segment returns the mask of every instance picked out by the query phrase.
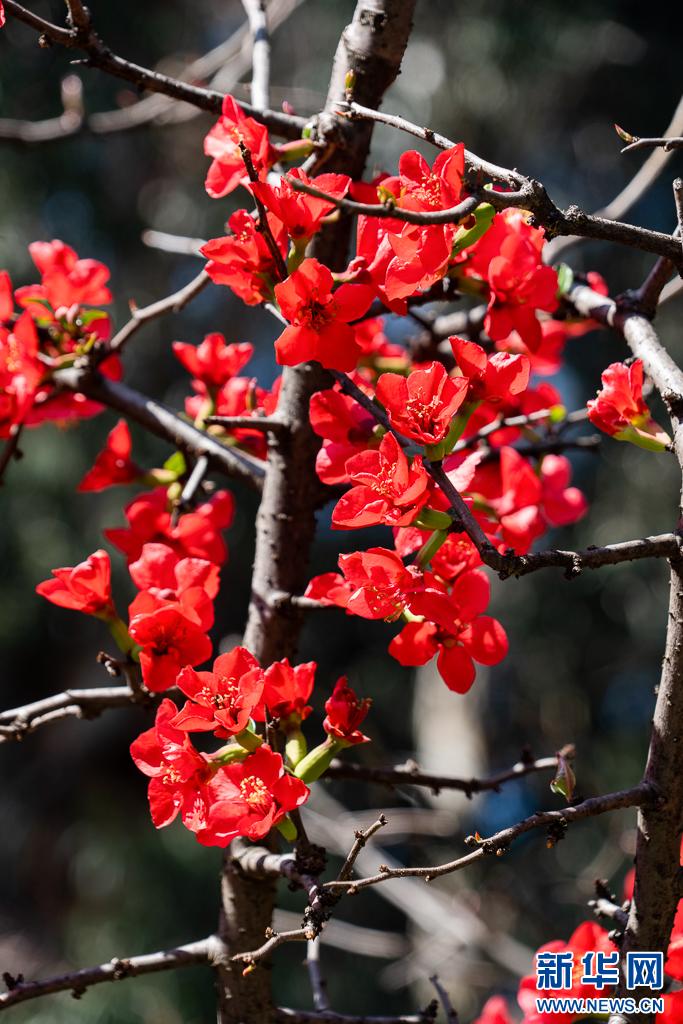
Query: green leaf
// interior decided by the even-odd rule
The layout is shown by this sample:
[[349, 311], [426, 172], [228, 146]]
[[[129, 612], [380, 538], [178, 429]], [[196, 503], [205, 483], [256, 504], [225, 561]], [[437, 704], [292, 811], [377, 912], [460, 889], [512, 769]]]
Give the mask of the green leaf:
[[469, 227], [461, 226], [455, 236], [452, 252], [452, 256], [457, 255], [466, 248], [470, 247], [482, 237], [491, 226], [495, 213], [494, 207], [487, 203], [482, 203], [476, 209], [472, 215], [466, 219], [468, 223], [474, 217], [475, 224]]
[[178, 476], [182, 476], [187, 470], [186, 460], [182, 452], [176, 451], [163, 463], [163, 468], [170, 471]]
[[569, 265], [562, 263], [557, 267], [558, 283], [557, 295], [560, 297], [568, 294], [574, 282], [574, 274], [572, 269]]
[[558, 765], [556, 774], [550, 784], [551, 791], [560, 795], [564, 796], [568, 803], [572, 800], [574, 794], [576, 783], [576, 777], [569, 761], [565, 755], [558, 753]]
[[88, 310], [81, 310], [78, 318], [81, 324], [86, 327], [98, 320], [105, 319], [108, 315], [106, 311], [98, 309], [92, 309]]

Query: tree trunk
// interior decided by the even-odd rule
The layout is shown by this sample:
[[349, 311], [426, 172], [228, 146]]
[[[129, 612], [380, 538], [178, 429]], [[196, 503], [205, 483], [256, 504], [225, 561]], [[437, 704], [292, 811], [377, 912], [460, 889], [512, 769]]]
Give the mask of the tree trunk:
[[[314, 464], [320, 441], [310, 429], [308, 413], [311, 394], [331, 384], [327, 373], [316, 363], [285, 369], [277, 416], [285, 423], [285, 429], [269, 437], [269, 456], [263, 495], [256, 522], [256, 547], [251, 600], [244, 642], [264, 667], [282, 657], [295, 657], [303, 613], [283, 597], [301, 592], [307, 581], [309, 556], [315, 532], [315, 511], [321, 491]], [[415, 0], [359, 0], [352, 23], [344, 30], [336, 53], [325, 111], [320, 120], [319, 134], [329, 145], [323, 169], [361, 177], [371, 142], [372, 123], [340, 119], [334, 112], [335, 104], [344, 101], [347, 84], [353, 79], [354, 98], [365, 105], [378, 106], [386, 89], [397, 76], [410, 32]], [[260, 946], [272, 918], [275, 890], [273, 882], [244, 878], [227, 851], [223, 867], [220, 934], [231, 954]], [[218, 1024], [271, 1024], [273, 1017], [270, 970], [262, 965], [243, 977], [241, 965], [227, 963], [218, 968]], [[344, 215], [336, 224], [326, 227], [314, 241], [311, 254], [335, 270], [346, 266], [351, 225]]]

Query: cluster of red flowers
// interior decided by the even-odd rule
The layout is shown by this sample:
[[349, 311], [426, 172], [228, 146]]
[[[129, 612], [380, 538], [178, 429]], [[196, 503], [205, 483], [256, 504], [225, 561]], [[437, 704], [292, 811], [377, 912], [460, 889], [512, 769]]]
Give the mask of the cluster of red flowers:
[[[524, 211], [481, 204], [461, 222], [433, 223], [466, 198], [464, 146], [441, 152], [431, 167], [416, 151], [402, 154], [397, 173], [364, 184], [333, 173], [310, 179], [301, 167], [277, 178], [272, 168], [307, 156], [313, 145], [306, 139], [275, 147], [262, 127], [227, 96], [221, 117], [206, 137], [205, 150], [212, 160], [205, 185], [210, 196], [221, 198], [241, 186], [260, 203], [262, 222], [242, 208], [230, 217], [227, 235], [203, 246], [210, 278], [231, 288], [246, 304], [274, 303], [287, 324], [275, 342], [276, 362], [287, 367], [314, 360], [339, 374], [336, 383], [312, 397], [309, 419], [322, 444], [315, 464], [321, 481], [342, 490], [331, 515], [334, 529], [390, 528], [386, 541], [339, 557], [339, 570], [312, 579], [306, 596], [361, 617], [400, 624], [388, 650], [404, 666], [422, 665], [434, 658], [449, 689], [464, 694], [474, 682], [475, 664], [494, 665], [505, 657], [509, 645], [503, 625], [487, 613], [491, 588], [478, 549], [466, 533], [433, 475], [438, 465], [496, 550], [525, 554], [548, 529], [573, 523], [586, 513], [586, 499], [571, 483], [571, 465], [562, 455], [523, 453], [517, 442], [542, 440], [534, 427], [563, 422], [565, 414], [557, 389], [541, 378], [559, 370], [564, 342], [590, 328], [558, 312], [561, 298], [557, 272], [543, 263], [544, 230], [533, 226]], [[154, 726], [133, 743], [133, 758], [147, 776], [153, 820], [160, 827], [178, 815], [202, 843], [225, 846], [236, 834], [259, 838], [275, 826], [291, 835], [290, 817], [339, 749], [367, 741], [360, 728], [370, 706], [340, 678], [325, 705], [324, 741], [309, 752], [301, 725], [311, 712], [315, 664], [262, 666], [242, 647], [213, 658], [214, 604], [227, 551], [222, 534], [233, 518], [233, 496], [204, 483], [189, 508], [180, 501], [189, 466], [178, 452], [160, 468], [144, 469], [133, 458], [130, 428], [121, 419], [79, 486], [83, 492], [129, 483], [144, 488], [125, 509], [127, 527], [107, 530], [105, 536], [125, 557], [136, 594], [124, 619], [115, 610], [109, 555], [101, 549], [76, 567], [57, 569], [37, 590], [50, 601], [102, 619], [150, 692], [163, 694], [175, 687], [186, 699], [182, 708], [165, 696]], [[8, 274], [0, 273], [0, 436], [8, 436], [20, 426], [92, 415], [100, 408], [84, 397], [57, 389], [52, 376], [109, 339], [107, 268], [56, 241], [30, 246], [41, 283], [13, 291]], [[211, 333], [197, 346], [176, 341], [172, 349], [192, 382], [184, 410], [197, 426], [266, 460], [264, 431], [251, 428], [249, 419], [275, 413], [281, 381], [266, 390], [244, 372], [254, 347]], [[387, 338], [383, 318], [372, 315], [374, 305], [400, 315], [447, 278], [454, 290], [477, 297], [485, 305], [483, 344], [453, 336], [443, 361], [427, 360]], [[644, 403], [642, 364], [608, 367], [601, 391], [589, 405], [590, 420], [616, 438], [659, 450], [669, 444]], [[355, 253], [344, 272], [335, 274], [307, 254], [308, 243], [349, 195], [383, 212], [359, 217]], [[223, 746], [208, 755], [197, 750], [188, 734], [211, 731]], [[101, 371], [115, 377], [121, 371], [115, 356], [99, 361]], [[239, 418], [234, 426], [209, 422], [211, 416]], [[604, 282], [589, 274], [592, 286], [604, 290]]]
[[[8, 437], [20, 426], [36, 426], [48, 420], [62, 423], [95, 415], [103, 408], [80, 394], [69, 394], [54, 387], [52, 376], [56, 371], [69, 367], [80, 357], [88, 353], [97, 341], [107, 341], [110, 331], [110, 318], [100, 307], [113, 301], [106, 284], [110, 275], [107, 267], [94, 259], [79, 259], [74, 250], [59, 240], [48, 242], [34, 242], [28, 248], [41, 278], [41, 283], [13, 290], [9, 274], [0, 270], [0, 437]], [[122, 376], [119, 360], [113, 356], [101, 364], [101, 371], [114, 380]]]

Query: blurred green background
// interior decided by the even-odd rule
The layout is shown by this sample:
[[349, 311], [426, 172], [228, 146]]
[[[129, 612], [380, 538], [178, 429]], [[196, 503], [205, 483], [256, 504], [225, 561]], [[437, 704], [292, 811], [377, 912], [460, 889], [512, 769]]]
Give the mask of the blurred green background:
[[[539, 757], [575, 741], [579, 792], [587, 795], [636, 783], [644, 761], [665, 626], [666, 564], [645, 562], [588, 573], [569, 584], [554, 570], [494, 585], [496, 611], [511, 636], [511, 656], [463, 697], [448, 694], [432, 672], [401, 669], [385, 652], [391, 629], [328, 611], [310, 617], [300, 655], [320, 662], [315, 734], [323, 699], [340, 673], [376, 701], [367, 726], [375, 742], [357, 756], [382, 765], [410, 757], [464, 776], [507, 767], [527, 744]], [[487, 157], [542, 178], [557, 202], [595, 209], [611, 199], [635, 172], [643, 157], [620, 154], [613, 121], [640, 135], [663, 131], [681, 93], [678, 40], [669, 23], [641, 3], [604, 0], [525, 2], [419, 0], [414, 35], [385, 107], [441, 131]], [[64, 722], [0, 750], [3, 784], [0, 790], [0, 969], [33, 977], [199, 938], [215, 928], [220, 854], [200, 847], [180, 825], [156, 834], [149, 821], [144, 782], [128, 758], [128, 744], [150, 721], [139, 712], [111, 712], [93, 723]], [[335, 1010], [389, 1014], [423, 1005], [432, 997], [426, 977], [438, 969], [467, 1021], [493, 990], [512, 994], [539, 944], [567, 934], [584, 918], [595, 877], [609, 877], [617, 889], [632, 856], [633, 815], [625, 813], [576, 827], [550, 852], [539, 835], [519, 843], [506, 856], [430, 886], [395, 882], [341, 904], [336, 918], [354, 927], [331, 926], [322, 957]], [[140, 239], [147, 228], [199, 237], [217, 236], [237, 200], [212, 201], [204, 193], [202, 139], [212, 119], [200, 114], [185, 123], [29, 146], [0, 142], [0, 261], [18, 286], [36, 279], [26, 248], [30, 240], [59, 238], [111, 266], [117, 324], [125, 320], [129, 298], [142, 305], [180, 286], [200, 269], [196, 259], [152, 251]], [[77, 496], [74, 489], [116, 419], [108, 413], [65, 432], [49, 426], [30, 432], [0, 494], [0, 626], [2, 707], [9, 707], [72, 686], [107, 682], [94, 657], [107, 642], [97, 623], [47, 604], [33, 590], [55, 566], [76, 564], [102, 543], [101, 528], [122, 523], [123, 490]], [[390, 812], [383, 847], [401, 863], [424, 863], [457, 857], [470, 830], [488, 833], [541, 806], [561, 806], [542, 776], [474, 800], [326, 783], [308, 817], [313, 835], [345, 847], [379, 807]], [[678, 480], [673, 460], [605, 440], [599, 454], [573, 458], [577, 479], [591, 500], [590, 515], [580, 524], [548, 538], [567, 547], [608, 542], [669, 530], [676, 524]], [[268, 385], [275, 376], [271, 344], [277, 329], [264, 313], [247, 309], [226, 290], [210, 286], [184, 313], [144, 327], [126, 353], [126, 380], [179, 408], [188, 382], [169, 351], [172, 339], [198, 342], [209, 329], [257, 346], [250, 370]], [[244, 20], [239, 0], [90, 2], [98, 31], [117, 53], [172, 71], [226, 39]], [[154, 1024], [197, 1024], [214, 1019], [212, 984], [208, 970], [194, 969], [93, 989], [79, 1003], [64, 994], [13, 1010], [16, 1021]], [[321, 105], [337, 37], [353, 11], [353, 0], [306, 0], [273, 37], [273, 100], [309, 114]], [[10, 20], [0, 39], [0, 117], [40, 119], [59, 113], [59, 81], [70, 69], [67, 53], [37, 48], [35, 33]], [[238, 508], [217, 618], [216, 640], [239, 637], [245, 621], [255, 506], [254, 497], [234, 486]], [[572, 342], [558, 384], [570, 408], [593, 396], [603, 367], [625, 353], [617, 340], [602, 332]], [[574, 267], [601, 270], [614, 293], [640, 282], [651, 261], [635, 252], [593, 243], [570, 252]], [[311, 1005], [300, 945], [278, 951], [274, 965], [278, 1003], [305, 1008]], [[674, 226], [670, 179], [680, 171], [680, 155], [628, 218], [664, 231]], [[80, 69], [88, 112], [109, 110], [136, 100], [130, 88], [95, 71]], [[358, 546], [358, 538], [331, 534], [324, 514], [311, 572], [333, 569], [338, 549]], [[379, 128], [370, 163], [391, 170], [410, 139]], [[663, 339], [681, 356], [679, 299], [660, 316]], [[153, 466], [171, 452], [133, 428], [137, 461]], [[61, 19], [62, 4], [32, 0], [32, 10]], [[115, 582], [121, 606], [132, 596], [120, 563]], [[294, 913], [303, 901], [283, 888], [281, 905]]]

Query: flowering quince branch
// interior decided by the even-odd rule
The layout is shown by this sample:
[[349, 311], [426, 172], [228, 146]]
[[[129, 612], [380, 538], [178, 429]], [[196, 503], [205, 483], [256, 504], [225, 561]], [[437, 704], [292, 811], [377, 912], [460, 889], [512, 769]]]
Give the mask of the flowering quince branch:
[[164, 951], [125, 958], [114, 958], [110, 961], [95, 967], [81, 969], [70, 973], [39, 981], [25, 981], [21, 979], [10, 979], [8, 983], [9, 991], [0, 994], [0, 1011], [37, 997], [69, 990], [75, 998], [80, 998], [88, 988], [101, 983], [119, 981], [147, 974], [201, 964], [214, 966], [225, 954], [221, 941], [216, 935]]
[[[125, 509], [127, 525], [104, 533], [125, 559], [136, 593], [122, 617], [112, 596], [110, 556], [100, 548], [76, 566], [56, 568], [35, 590], [52, 604], [95, 617], [107, 628], [125, 660], [100, 659], [128, 685], [61, 694], [0, 714], [0, 739], [16, 738], [60, 717], [93, 715], [108, 707], [156, 704], [155, 723], [133, 741], [130, 756], [146, 778], [151, 819], [159, 829], [179, 818], [200, 844], [224, 849], [217, 945], [201, 956], [216, 967], [219, 1024], [259, 1024], [282, 1019], [351, 1020], [329, 1010], [314, 969], [318, 1008], [313, 1015], [274, 1008], [268, 973], [254, 968], [285, 942], [316, 942], [341, 897], [394, 878], [448, 876], [489, 854], [502, 855], [519, 836], [544, 827], [552, 847], [570, 823], [624, 808], [640, 808], [636, 880], [622, 948], [666, 950], [679, 895], [679, 837], [670, 824], [683, 818], [681, 775], [683, 565], [680, 531], [577, 551], [531, 551], [549, 527], [570, 525], [588, 511], [561, 450], [594, 446], [593, 437], [568, 438], [562, 430], [586, 418], [605, 435], [655, 453], [674, 451], [683, 468], [683, 374], [660, 344], [651, 322], [667, 280], [683, 263], [680, 234], [668, 235], [555, 206], [540, 182], [489, 163], [442, 136], [376, 110], [400, 69], [415, 6], [405, 0], [360, 0], [337, 49], [325, 108], [312, 123], [268, 110], [269, 48], [263, 0], [244, 0], [254, 38], [253, 106], [131, 64], [112, 54], [97, 36], [82, 0], [67, 0], [68, 26], [54, 25], [9, 0], [6, 12], [43, 33], [45, 41], [86, 52], [84, 63], [219, 116], [204, 140], [207, 194], [217, 201], [244, 187], [250, 200], [230, 216], [225, 236], [201, 244], [207, 268], [177, 293], [136, 311], [110, 342], [108, 269], [56, 240], [30, 246], [41, 283], [15, 289], [0, 271], [0, 429], [7, 462], [22, 428], [96, 415], [104, 405], [123, 414], [78, 489], [87, 492], [125, 484], [143, 488]], [[662, 556], [671, 562], [671, 608], [665, 660], [645, 778], [636, 787], [574, 803], [569, 749], [477, 781], [431, 775], [409, 765], [383, 769], [339, 764], [338, 754], [371, 738], [363, 732], [372, 701], [357, 695], [344, 676], [327, 690], [322, 742], [307, 748], [316, 665], [296, 658], [305, 609], [334, 604], [352, 615], [401, 625], [388, 650], [406, 668], [435, 661], [447, 688], [462, 695], [472, 686], [477, 664], [496, 665], [508, 654], [507, 634], [488, 610], [488, 566], [504, 578], [556, 565], [572, 577], [585, 568]], [[359, 832], [336, 878], [324, 882], [325, 852], [309, 843], [301, 810], [317, 780], [325, 776], [480, 792], [547, 768], [569, 807], [537, 813], [487, 838], [469, 837], [470, 853], [438, 865], [394, 867], [353, 879], [360, 851], [387, 819]], [[143, 322], [184, 307], [210, 280], [277, 317], [283, 329], [274, 344], [282, 375], [268, 391], [242, 372], [254, 349], [210, 332], [198, 346], [176, 341], [171, 348], [191, 380], [184, 417], [122, 383], [117, 355]], [[211, 470], [261, 488], [250, 602], [242, 645], [215, 654], [211, 637], [234, 498], [205, 479]], [[641, 288], [612, 301], [600, 276], [588, 273], [584, 284], [544, 261], [546, 238], [570, 233], [627, 244], [660, 257]], [[583, 412], [567, 414], [554, 385], [529, 379], [558, 371], [565, 342], [599, 325], [617, 327], [636, 359], [605, 368], [600, 389]], [[391, 527], [394, 545], [343, 553], [338, 572], [307, 578], [323, 487], [337, 499], [331, 518], [334, 530]], [[362, 181], [375, 121], [432, 142], [441, 150], [431, 165], [414, 149], [401, 154], [396, 173]], [[376, 311], [412, 316], [429, 331], [430, 351], [391, 344]], [[133, 459], [130, 419], [177, 449], [163, 467], [147, 470]], [[307, 893], [302, 928], [272, 931], [277, 880]], [[471, 311], [429, 322], [412, 307], [466, 296], [479, 303]], [[673, 441], [653, 418], [644, 396], [644, 373], [654, 382], [672, 418]], [[77, 987], [118, 976], [107, 965], [74, 975]], [[68, 978], [26, 985], [12, 982], [11, 992], [69, 989]], [[212, 734], [220, 744], [207, 753], [194, 734]], [[277, 833], [295, 846], [290, 854], [271, 849]], [[456, 1013], [435, 980], [447, 1020]], [[274, 146], [267, 125], [292, 141]], [[348, 262], [352, 225], [356, 230], [355, 256]]]
[[[649, 784], [644, 782], [631, 789], [591, 798], [563, 809], [539, 812], [487, 838], [471, 836], [465, 841], [470, 845], [477, 847], [473, 852], [441, 865], [418, 867], [404, 867], [382, 871], [376, 875], [345, 882], [337, 881], [324, 883], [323, 888], [332, 891], [343, 890], [350, 896], [364, 889], [392, 879], [407, 877], [420, 877], [428, 881], [461, 870], [485, 856], [492, 854], [501, 856], [518, 837], [538, 828], [558, 826], [562, 829], [574, 822], [623, 808], [662, 804], [662, 799]], [[550, 836], [550, 845], [557, 841]]]

